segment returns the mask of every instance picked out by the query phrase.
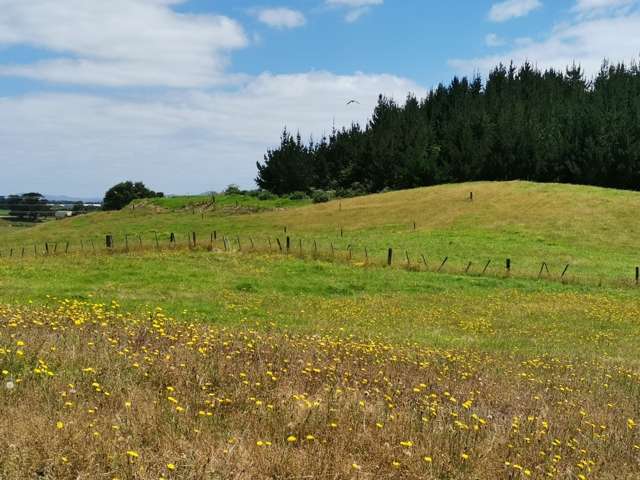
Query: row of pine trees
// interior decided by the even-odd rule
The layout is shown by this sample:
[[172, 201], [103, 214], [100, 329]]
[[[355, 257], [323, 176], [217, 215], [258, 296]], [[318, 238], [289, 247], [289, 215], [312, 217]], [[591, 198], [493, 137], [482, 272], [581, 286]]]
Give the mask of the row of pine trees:
[[476, 180], [523, 180], [585, 184], [628, 189], [640, 189], [640, 69], [636, 63], [611, 65], [605, 62], [595, 79], [588, 80], [580, 67], [574, 65], [563, 72], [551, 69], [542, 71], [527, 63], [519, 68], [501, 65], [492, 70], [484, 84], [480, 78], [454, 78], [448, 86], [440, 85], [421, 100], [410, 94], [403, 105], [381, 95], [369, 122], [365, 127], [355, 124], [314, 142], [305, 142], [285, 129], [279, 147], [268, 151], [258, 169], [257, 183], [262, 188], [278, 194], [317, 189], [368, 192]]

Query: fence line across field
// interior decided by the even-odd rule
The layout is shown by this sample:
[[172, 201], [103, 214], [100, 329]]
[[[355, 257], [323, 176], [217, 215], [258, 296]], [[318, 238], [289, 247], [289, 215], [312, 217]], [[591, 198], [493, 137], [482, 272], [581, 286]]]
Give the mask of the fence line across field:
[[[200, 249], [211, 251], [266, 252], [287, 255], [295, 255], [304, 258], [343, 260], [354, 263], [356, 255], [361, 252], [364, 265], [397, 266], [419, 271], [443, 272], [476, 276], [511, 277], [513, 272], [512, 258], [504, 258], [504, 269], [498, 267], [490, 271], [489, 267], [496, 259], [488, 258], [480, 270], [473, 270], [474, 262], [466, 260], [460, 270], [445, 270], [446, 265], [451, 265], [450, 256], [439, 257], [427, 256], [423, 253], [413, 256], [409, 250], [404, 250], [404, 261], [397, 262], [394, 258], [394, 248], [390, 247], [380, 253], [381, 257], [378, 262], [371, 254], [372, 250], [366, 246], [357, 247], [351, 242], [343, 249], [338, 249], [333, 241], [325, 240], [328, 250], [323, 251], [319, 240], [301, 237], [297, 237], [297, 248], [293, 247], [292, 238], [283, 227], [284, 237], [274, 236], [260, 237], [233, 235], [221, 235], [217, 229], [202, 237], [193, 231], [181, 235], [171, 232], [162, 236], [156, 231], [151, 232], [153, 236], [145, 240], [141, 234], [124, 233], [117, 237], [112, 233], [104, 235], [101, 240], [94, 238], [82, 238], [76, 241], [47, 242], [25, 246], [0, 248], [0, 260], [8, 258], [42, 257], [86, 253], [106, 253], [113, 254], [137, 251], [185, 248], [189, 251]], [[540, 270], [529, 275], [520, 271], [516, 278], [534, 278], [548, 280], [556, 279], [566, 283], [571, 264], [566, 264], [557, 278], [552, 275], [547, 262], [540, 262]], [[634, 266], [634, 284], [640, 287], [640, 266]], [[630, 284], [625, 278], [610, 279], [612, 283]], [[344, 231], [341, 226], [339, 233], [340, 238], [344, 238]], [[571, 280], [577, 281], [578, 277], [574, 275]], [[179, 238], [184, 238], [185, 242], [181, 243]], [[382, 258], [386, 253], [386, 263]], [[602, 284], [602, 278], [597, 284]]]

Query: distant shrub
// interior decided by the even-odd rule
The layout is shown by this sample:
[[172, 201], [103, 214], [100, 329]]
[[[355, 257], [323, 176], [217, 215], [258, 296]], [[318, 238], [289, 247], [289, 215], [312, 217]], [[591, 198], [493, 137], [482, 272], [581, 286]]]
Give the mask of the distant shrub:
[[231, 195], [242, 194], [242, 191], [238, 185], [234, 184], [229, 184], [226, 189], [224, 193], [227, 195]]
[[266, 190], [262, 190], [258, 192], [257, 197], [259, 200], [263, 201], [270, 200], [274, 200], [278, 198], [278, 196]]
[[292, 200], [304, 200], [309, 199], [309, 197], [305, 192], [299, 191], [297, 191], [290, 194], [289, 199]]
[[365, 186], [358, 182], [354, 182], [349, 188], [341, 188], [337, 190], [336, 195], [338, 197], [345, 198], [349, 198], [366, 195], [368, 192]]
[[315, 190], [312, 195], [313, 203], [324, 203], [328, 202], [332, 199], [331, 198], [328, 192], [321, 190]]

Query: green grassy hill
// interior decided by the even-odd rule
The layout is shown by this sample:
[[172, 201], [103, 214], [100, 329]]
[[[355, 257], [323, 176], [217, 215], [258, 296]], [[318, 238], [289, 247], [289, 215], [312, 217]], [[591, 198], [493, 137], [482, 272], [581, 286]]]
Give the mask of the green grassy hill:
[[[640, 304], [632, 270], [639, 261], [634, 215], [640, 202], [638, 193], [571, 186], [508, 182], [441, 186], [310, 205], [306, 202], [224, 198], [189, 197], [140, 201], [120, 212], [99, 213], [23, 228], [3, 227], [0, 234], [0, 372], [8, 393], [0, 393], [0, 408], [7, 412], [0, 421], [0, 449], [16, 453], [0, 458], [0, 478], [31, 478], [43, 472], [53, 478], [95, 478], [107, 470], [120, 478], [148, 478], [189, 478], [211, 467], [211, 458], [221, 459], [214, 471], [223, 477], [298, 476], [344, 478], [481, 478], [635, 479], [640, 465]], [[273, 239], [289, 235], [293, 239], [290, 255], [280, 254]], [[536, 278], [542, 260], [549, 261], [552, 280]], [[557, 280], [564, 262], [570, 262], [572, 278], [563, 284]], [[116, 248], [108, 253], [103, 247], [106, 232], [116, 235]], [[122, 250], [124, 234], [141, 235], [143, 248], [131, 237], [129, 251]], [[197, 231], [199, 248], [186, 248], [187, 233]], [[388, 246], [395, 247], [394, 268], [385, 268]], [[219, 235], [213, 252], [206, 248], [211, 230]], [[504, 258], [513, 259], [513, 274], [504, 275]], [[220, 235], [230, 236], [233, 249], [223, 250]], [[495, 260], [486, 275], [478, 272], [488, 258]], [[452, 258], [441, 272], [435, 271], [445, 254]], [[428, 258], [428, 268], [415, 264], [421, 252]], [[170, 232], [176, 233], [179, 245], [169, 249]], [[323, 255], [310, 254], [315, 239]], [[240, 234], [244, 247], [239, 251], [233, 239]], [[50, 255], [43, 255], [43, 242], [49, 242]], [[163, 248], [154, 248], [155, 231]], [[351, 260], [345, 250], [353, 245]]]
[[[265, 244], [267, 238], [283, 237], [284, 226], [295, 240], [302, 238], [308, 243], [315, 239], [326, 251], [331, 241], [338, 250], [351, 245], [356, 256], [363, 256], [365, 246], [371, 254], [383, 258], [388, 247], [393, 246], [403, 258], [406, 250], [416, 260], [421, 255], [436, 263], [448, 255], [450, 264], [463, 269], [472, 261], [471, 272], [476, 271], [491, 258], [491, 269], [503, 264], [506, 258], [512, 258], [514, 274], [536, 275], [542, 262], [548, 262], [552, 274], [556, 274], [570, 264], [569, 275], [594, 281], [632, 277], [635, 265], [639, 263], [640, 229], [635, 213], [640, 205], [640, 193], [581, 186], [519, 182], [482, 182], [416, 189], [333, 201], [326, 204], [309, 205], [307, 201], [264, 201], [242, 196], [221, 197], [213, 204], [208, 197], [181, 197], [140, 201], [122, 211], [98, 213], [37, 226], [28, 230], [4, 229], [0, 235], [0, 249], [17, 248], [37, 242], [71, 242], [74, 249], [82, 239], [104, 244], [104, 234], [113, 233], [120, 243], [125, 234], [139, 234], [148, 242], [152, 242], [156, 232], [164, 243], [173, 231], [181, 242], [194, 230], [201, 239], [208, 238], [213, 230], [233, 237], [252, 238]], [[475, 200], [468, 201], [471, 190]]]

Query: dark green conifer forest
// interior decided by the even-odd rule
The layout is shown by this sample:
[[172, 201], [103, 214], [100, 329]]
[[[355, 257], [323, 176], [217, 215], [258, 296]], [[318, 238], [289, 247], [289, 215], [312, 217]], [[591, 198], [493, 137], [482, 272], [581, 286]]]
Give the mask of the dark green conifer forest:
[[605, 62], [596, 77], [588, 80], [580, 66], [572, 66], [563, 71], [550, 69], [542, 71], [527, 63], [520, 67], [500, 65], [491, 71], [485, 82], [480, 78], [454, 78], [448, 86], [440, 85], [421, 99], [409, 94], [403, 105], [381, 95], [368, 124], [335, 130], [327, 137], [304, 143], [299, 134], [295, 136], [285, 129], [279, 147], [267, 152], [262, 163], [258, 163], [257, 183], [261, 188], [279, 194], [318, 189], [365, 193], [474, 180], [522, 180], [584, 184], [629, 189], [640, 189], [640, 69], [636, 63], [611, 65]]

